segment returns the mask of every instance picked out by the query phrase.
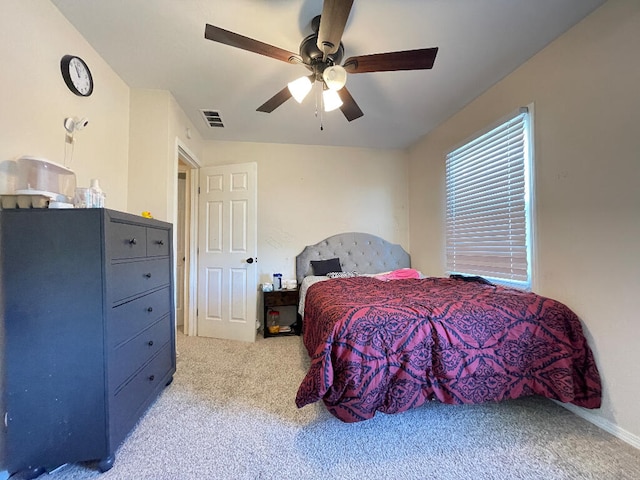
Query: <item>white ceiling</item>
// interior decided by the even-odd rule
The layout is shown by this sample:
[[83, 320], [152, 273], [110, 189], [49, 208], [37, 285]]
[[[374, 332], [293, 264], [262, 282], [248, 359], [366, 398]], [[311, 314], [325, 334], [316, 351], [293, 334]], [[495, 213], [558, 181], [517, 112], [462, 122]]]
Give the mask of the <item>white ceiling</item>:
[[[355, 0], [343, 37], [345, 57], [436, 46], [440, 48], [433, 70], [385, 72], [350, 75], [346, 85], [365, 115], [349, 123], [339, 110], [323, 114], [324, 131], [320, 131], [320, 119], [316, 117], [314, 96], [310, 94], [302, 105], [290, 99], [270, 114], [256, 112], [257, 108], [292, 80], [309, 72], [303, 66], [287, 64], [278, 60], [206, 40], [203, 35], [206, 23], [297, 53], [302, 39], [312, 33], [310, 21], [323, 10], [320, 0], [51, 0], [130, 87], [169, 90], [205, 139], [218, 140], [390, 148], [403, 148], [410, 145], [512, 71], [604, 2], [595, 0]], [[201, 108], [220, 111], [226, 128], [209, 128], [200, 112]], [[100, 78], [95, 78], [96, 89], [100, 89]]]

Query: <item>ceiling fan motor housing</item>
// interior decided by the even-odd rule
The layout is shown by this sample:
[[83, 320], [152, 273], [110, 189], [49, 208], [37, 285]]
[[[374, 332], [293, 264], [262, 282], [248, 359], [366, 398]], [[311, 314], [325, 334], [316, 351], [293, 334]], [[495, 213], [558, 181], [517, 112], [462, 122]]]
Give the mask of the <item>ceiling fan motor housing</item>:
[[327, 55], [327, 60], [323, 60], [323, 53], [317, 46], [318, 35], [315, 33], [306, 37], [300, 44], [300, 55], [305, 66], [315, 73], [317, 80], [321, 80], [322, 74], [325, 68], [335, 65], [339, 65], [344, 55], [344, 48], [341, 42], [338, 49], [335, 53]]

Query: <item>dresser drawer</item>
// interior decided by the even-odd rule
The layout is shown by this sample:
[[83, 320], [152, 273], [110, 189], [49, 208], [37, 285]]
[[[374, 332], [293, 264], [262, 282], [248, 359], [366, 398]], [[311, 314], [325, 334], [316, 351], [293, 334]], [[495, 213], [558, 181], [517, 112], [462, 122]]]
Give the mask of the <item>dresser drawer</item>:
[[138, 258], [147, 256], [147, 228], [143, 226], [111, 222], [107, 232], [107, 244], [109, 248], [109, 256], [111, 260], [116, 259]]
[[156, 256], [169, 256], [169, 231], [155, 228], [147, 228], [147, 256], [151, 257]]
[[271, 292], [264, 292], [264, 306], [286, 306], [297, 305], [298, 301], [298, 290], [278, 290]]
[[109, 374], [110, 384], [117, 387], [137, 370], [160, 350], [171, 339], [171, 326], [169, 314], [130, 340], [109, 352], [110, 357], [109, 364]]
[[170, 310], [170, 289], [166, 287], [142, 297], [113, 308], [109, 311], [107, 319], [109, 335], [109, 347], [112, 348], [129, 339], [162, 317], [168, 314]]
[[146, 405], [152, 401], [152, 393], [161, 387], [160, 382], [166, 382], [166, 376], [173, 368], [171, 344], [167, 344], [164, 348], [127, 383], [117, 390], [111, 402], [110, 415], [110, 424], [113, 435], [111, 442], [117, 444], [122, 440], [135, 424]]
[[159, 287], [169, 284], [170, 278], [170, 266], [169, 259], [163, 258], [120, 263], [111, 265], [112, 275], [109, 290], [110, 292], [109, 297], [112, 304], [118, 303]]

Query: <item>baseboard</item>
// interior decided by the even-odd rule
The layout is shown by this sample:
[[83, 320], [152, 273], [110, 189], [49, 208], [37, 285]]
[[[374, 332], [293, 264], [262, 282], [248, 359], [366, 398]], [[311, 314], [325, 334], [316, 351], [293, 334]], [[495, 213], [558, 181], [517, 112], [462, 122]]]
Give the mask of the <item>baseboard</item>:
[[592, 413], [588, 410], [571, 404], [562, 403], [556, 401], [557, 404], [569, 410], [575, 414], [604, 430], [632, 446], [640, 450], [640, 437], [629, 432], [623, 429], [609, 421], [599, 416]]

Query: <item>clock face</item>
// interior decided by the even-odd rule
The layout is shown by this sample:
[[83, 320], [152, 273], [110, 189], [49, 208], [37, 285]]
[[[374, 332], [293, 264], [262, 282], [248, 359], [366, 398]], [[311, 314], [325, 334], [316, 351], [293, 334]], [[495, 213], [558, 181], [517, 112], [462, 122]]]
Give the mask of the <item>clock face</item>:
[[61, 71], [66, 84], [73, 93], [80, 96], [90, 96], [93, 90], [93, 81], [91, 73], [85, 62], [79, 57], [69, 55], [65, 55], [61, 61]]

